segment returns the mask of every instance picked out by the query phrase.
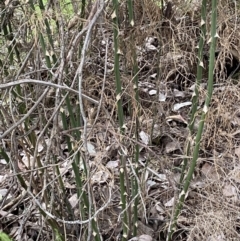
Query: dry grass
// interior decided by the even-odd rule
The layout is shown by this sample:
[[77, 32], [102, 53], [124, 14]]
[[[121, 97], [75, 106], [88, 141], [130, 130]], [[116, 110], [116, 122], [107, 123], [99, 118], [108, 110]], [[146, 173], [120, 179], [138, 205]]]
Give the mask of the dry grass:
[[[113, 49], [110, 14], [111, 6], [107, 6], [103, 24], [96, 28], [84, 68], [83, 92], [98, 101], [103, 94], [102, 106], [96, 122], [89, 135], [89, 140], [95, 147], [96, 153], [90, 158], [92, 185], [96, 209], [100, 208], [112, 194], [110, 204], [99, 216], [98, 225], [105, 240], [115, 240], [121, 231], [119, 216], [121, 212], [119, 205], [120, 199], [118, 162], [120, 147], [127, 152], [126, 168], [130, 179], [133, 175], [131, 167], [135, 143], [134, 139], [136, 111], [135, 106], [132, 69], [133, 61], [130, 43], [138, 49], [137, 56], [139, 71], [140, 115], [140, 131], [150, 135], [153, 122], [155, 124], [151, 146], [142, 145], [141, 158], [144, 162], [149, 161], [148, 166], [150, 170], [146, 171], [145, 167], [140, 167], [141, 199], [138, 210], [147, 210], [139, 212], [139, 224], [142, 234], [149, 234], [156, 240], [165, 240], [172, 209], [170, 202], [174, 196], [175, 182], [179, 176], [179, 168], [185, 154], [185, 146], [188, 136], [189, 106], [173, 111], [174, 104], [191, 101], [192, 92], [190, 88], [196, 81], [197, 54], [200, 20], [198, 4], [185, 6], [178, 1], [173, 1], [163, 11], [152, 1], [135, 1], [136, 26], [128, 27], [125, 5], [121, 3], [120, 14], [120, 44], [122, 53], [120, 70], [123, 87], [123, 106], [127, 131], [121, 140], [118, 132], [115, 89]], [[220, 0], [218, 10], [218, 31], [219, 35], [214, 92], [209, 113], [207, 117], [196, 173], [178, 222], [178, 228], [172, 240], [239, 240], [240, 233], [239, 222], [240, 144], [240, 108], [240, 90], [239, 77], [226, 76], [226, 68], [231, 75], [230, 65], [239, 63], [240, 35], [239, 7], [232, 6], [231, 1]], [[103, 43], [105, 34], [109, 34], [108, 69], [104, 92], [100, 93], [103, 84], [105, 47]], [[203, 82], [198, 105], [202, 107], [206, 92], [206, 82], [209, 46], [205, 43], [205, 69]], [[84, 105], [89, 124], [93, 124], [96, 117], [97, 107], [85, 100]], [[62, 176], [68, 189], [68, 198], [76, 192], [72, 175], [70, 171]], [[51, 103], [42, 102], [42, 106], [35, 115], [42, 114], [46, 120], [52, 111]], [[31, 74], [33, 79], [49, 79], [49, 70], [39, 69]], [[73, 79], [79, 60], [76, 56], [74, 66], [70, 73], [64, 76], [63, 82], [67, 83]], [[10, 221], [3, 218], [0, 227], [10, 232], [13, 228]], [[159, 101], [158, 96], [150, 94], [149, 90], [157, 90], [168, 97], [163, 101]], [[21, 189], [15, 183], [10, 192], [16, 197]], [[65, 144], [65, 133], [60, 129], [58, 135], [62, 145]], [[4, 166], [0, 171], [1, 176], [10, 175], [11, 171]], [[45, 240], [48, 227], [43, 219], [43, 233], [41, 237]], [[68, 240], [76, 240], [76, 236], [69, 238], [73, 228], [65, 229]], [[32, 222], [38, 222], [33, 209], [28, 218]], [[1, 188], [9, 188], [11, 184], [6, 180], [0, 183]], [[32, 105], [36, 97], [32, 95], [33, 99], [26, 99], [27, 107]], [[21, 200], [18, 206], [29, 204], [29, 198]], [[11, 213], [10, 207], [3, 202], [4, 211]], [[76, 96], [71, 95], [73, 105], [77, 105]], [[210, 25], [208, 13], [207, 32], [209, 37]], [[164, 181], [152, 172], [166, 176]], [[113, 181], [112, 193], [109, 193], [108, 187]], [[68, 37], [74, 36], [76, 30], [72, 29]], [[53, 173], [51, 165], [47, 166], [48, 172]], [[113, 160], [117, 166], [108, 168]], [[44, 125], [39, 125], [37, 131], [41, 131]], [[56, 155], [59, 150], [53, 149], [52, 154]], [[182, 97], [176, 96], [176, 90], [181, 93]], [[159, 78], [152, 76], [159, 71]], [[54, 208], [63, 208], [61, 203]], [[149, 49], [147, 43], [156, 48]], [[76, 137], [68, 133], [73, 141]], [[26, 67], [24, 76], [29, 74]], [[35, 184], [40, 182], [38, 175]], [[5, 131], [10, 125], [6, 127], [0, 127]], [[79, 215], [76, 207], [75, 216]], [[29, 229], [34, 230], [33, 224]], [[5, 107], [9, 114], [10, 109]], [[46, 178], [51, 179], [52, 174]]]

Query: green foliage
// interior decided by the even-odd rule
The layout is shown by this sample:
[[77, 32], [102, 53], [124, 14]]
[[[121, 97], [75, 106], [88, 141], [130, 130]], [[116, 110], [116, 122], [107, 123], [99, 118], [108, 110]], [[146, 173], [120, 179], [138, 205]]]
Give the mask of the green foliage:
[[2, 147], [0, 150], [0, 158], [1, 156], [4, 160], [5, 159], [6, 162], [9, 163], [9, 158], [7, 154]]
[[62, 237], [57, 229], [54, 229], [56, 237], [56, 239], [54, 240], [59, 241], [63, 241], [64, 240], [63, 237]]
[[66, 0], [64, 1], [60, 1], [60, 7], [62, 11], [62, 13], [65, 17], [70, 18], [74, 15], [74, 11], [73, 6], [70, 0]]
[[5, 233], [0, 231], [0, 241], [12, 241], [12, 239]]

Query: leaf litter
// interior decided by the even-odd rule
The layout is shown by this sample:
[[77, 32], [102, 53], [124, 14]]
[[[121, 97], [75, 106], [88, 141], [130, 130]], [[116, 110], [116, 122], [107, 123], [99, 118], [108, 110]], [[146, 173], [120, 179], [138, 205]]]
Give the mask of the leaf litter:
[[[183, 19], [183, 9], [175, 5], [176, 16], [171, 19], [172, 31], [165, 27], [166, 22], [161, 20], [163, 42], [156, 44], [156, 40], [160, 41], [156, 28], [151, 28], [136, 39], [138, 47], [139, 83], [140, 104], [141, 108], [140, 124], [141, 162], [140, 175], [143, 198], [139, 204], [138, 236], [131, 239], [140, 241], [161, 240], [166, 234], [175, 198], [174, 194], [179, 178], [179, 170], [184, 157], [184, 150], [188, 134], [189, 115], [194, 87], [196, 63], [197, 29], [199, 25], [199, 20], [197, 14], [199, 8], [196, 1], [192, 11], [192, 15]], [[194, 179], [185, 202], [183, 210], [179, 217], [177, 228], [172, 240], [207, 240], [211, 241], [232, 240], [238, 240], [240, 235], [239, 228], [239, 201], [240, 167], [239, 133], [240, 119], [238, 102], [240, 104], [240, 86], [233, 81], [216, 76], [213, 97], [200, 146], [200, 154]], [[125, 108], [126, 136], [123, 148], [119, 142], [119, 133], [102, 111], [87, 143], [87, 150], [81, 148], [82, 155], [87, 151], [90, 155], [91, 181], [96, 208], [100, 208], [111, 196], [111, 201], [108, 207], [99, 214], [99, 228], [105, 240], [116, 240], [122, 230], [120, 221], [121, 210], [119, 206], [120, 200], [119, 177], [120, 161], [119, 150], [124, 149], [129, 157], [126, 163], [127, 172], [131, 177], [131, 158], [134, 148], [134, 122], [128, 107], [124, 103]], [[9, 181], [13, 176], [9, 169], [8, 163], [1, 159], [0, 164], [0, 201], [1, 209], [0, 216], [2, 220], [0, 228], [7, 228], [8, 222], [12, 221], [10, 234], [18, 240], [25, 240], [36, 235], [24, 233], [22, 236], [18, 231], [24, 213], [19, 204], [30, 205], [29, 199], [22, 199], [18, 205], [17, 217], [11, 209], [10, 200], [19, 195], [19, 191], [16, 184], [11, 185]], [[99, 92], [102, 82], [102, 75], [97, 76], [96, 71], [102, 70], [104, 64], [98, 56], [104, 54], [103, 50], [106, 43], [99, 32], [94, 43], [99, 43], [98, 51], [92, 53], [92, 57], [85, 71], [88, 76], [88, 80], [83, 87], [83, 91], [95, 99], [99, 99]], [[231, 14], [223, 11], [224, 7], [220, 3], [219, 8], [221, 36], [218, 48], [226, 52], [219, 56], [223, 62], [226, 54], [231, 55], [230, 49], [239, 49], [238, 42], [239, 34], [231, 24]], [[77, 192], [71, 162], [71, 156], [67, 155], [63, 161], [60, 157], [59, 167], [68, 195], [68, 200], [74, 212], [76, 218], [79, 214]], [[104, 105], [111, 113], [112, 122], [117, 124], [115, 98], [115, 86], [112, 71], [108, 71], [108, 79], [103, 95]], [[21, 172], [26, 172], [34, 167], [33, 155], [20, 148], [18, 165]], [[33, 232], [40, 233], [36, 227], [39, 223], [39, 212], [33, 207], [30, 212], [26, 227]], [[127, 103], [132, 96], [130, 80], [132, 76], [127, 76], [122, 70], [123, 88], [123, 100]], [[40, 160], [44, 167], [48, 169], [46, 177], [50, 180], [54, 180], [54, 172], [50, 165], [44, 165], [46, 151], [41, 143], [37, 148]], [[202, 83], [200, 90], [200, 99], [198, 108], [200, 111], [206, 95], [206, 83]], [[156, 72], [157, 67], [155, 63], [161, 49], [160, 66], [161, 78], [160, 83]], [[34, 172], [34, 178], [39, 189], [43, 188], [38, 172]], [[224, 41], [230, 30], [233, 35], [228, 47]], [[62, 193], [55, 192], [56, 204], [60, 203]], [[47, 235], [47, 224], [42, 220], [43, 235]], [[123, 41], [126, 46], [127, 65], [131, 60], [128, 51], [129, 46]], [[109, 193], [108, 188], [112, 180], [114, 193]], [[156, 20], [156, 16], [148, 12], [152, 22]], [[84, 164], [80, 162], [79, 172], [84, 171]], [[51, 145], [49, 138], [45, 136], [45, 144]], [[108, 65], [114, 67], [110, 55]], [[65, 142], [60, 151], [66, 150]], [[135, 32], [139, 31], [142, 26], [137, 26]], [[153, 112], [155, 103], [157, 107], [157, 112]], [[171, 42], [169, 36], [178, 41]], [[148, 3], [145, 10], [149, 9]], [[150, 152], [149, 147], [155, 154]], [[174, 45], [179, 42], [179, 46]]]

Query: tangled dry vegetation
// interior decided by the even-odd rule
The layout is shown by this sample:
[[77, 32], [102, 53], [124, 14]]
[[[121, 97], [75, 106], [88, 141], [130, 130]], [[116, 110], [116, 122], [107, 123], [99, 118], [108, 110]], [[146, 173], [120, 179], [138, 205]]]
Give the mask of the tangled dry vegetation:
[[[124, 136], [120, 135], [117, 118], [116, 101], [116, 88], [114, 72], [114, 53], [111, 15], [112, 11], [111, 2], [106, 6], [93, 31], [83, 67], [83, 78], [82, 89], [83, 93], [97, 102], [84, 98], [83, 106], [88, 122], [88, 140], [89, 164], [94, 204], [96, 210], [107, 204], [104, 210], [98, 214], [97, 221], [103, 240], [119, 240], [122, 231], [121, 220], [119, 170], [120, 166], [119, 151], [123, 150], [126, 155], [126, 186], [130, 189], [130, 180], [133, 176], [132, 165], [136, 142], [135, 136], [136, 102], [134, 96], [132, 45], [137, 51], [140, 102], [139, 121], [139, 140], [141, 147], [139, 164], [141, 195], [139, 206], [138, 235], [149, 235], [147, 240], [165, 240], [169, 223], [177, 196], [177, 185], [182, 161], [185, 156], [186, 140], [190, 138], [188, 130], [189, 115], [197, 66], [197, 48], [200, 35], [199, 27], [201, 21], [199, 0], [186, 4], [181, 1], [169, 1], [162, 10], [155, 0], [135, 1], [134, 12], [136, 20], [134, 27], [130, 26], [126, 12], [125, 1], [121, 1], [119, 13], [120, 69], [123, 93], [124, 122], [126, 129]], [[56, 98], [63, 100], [66, 89], [56, 93], [56, 88], [51, 88], [28, 118], [29, 125], [16, 125], [15, 129], [3, 136], [12, 126], [24, 116], [20, 109], [21, 105], [27, 111], [34, 105], [46, 88], [46, 85], [30, 84], [21, 84], [22, 96], [15, 95], [8, 89], [1, 89], [1, 112], [4, 117], [1, 121], [1, 145], [12, 161], [7, 165], [2, 157], [0, 165], [0, 229], [9, 234], [16, 240], [51, 240], [52, 236], [49, 220], [61, 227], [66, 240], [84, 240], [84, 229], [88, 226], [63, 224], [40, 215], [39, 210], [34, 198], [25, 192], [16, 178], [17, 172], [22, 174], [32, 193], [48, 211], [61, 219], [68, 220], [79, 220], [80, 214], [74, 175], [71, 164], [73, 157], [65, 140], [70, 139], [74, 150], [83, 144], [74, 131], [84, 132], [82, 127], [76, 128], [72, 123], [67, 105], [69, 105], [77, 119], [79, 114], [77, 93], [69, 93], [69, 103], [63, 102], [58, 114], [59, 118], [53, 119], [53, 113], [56, 109]], [[240, 172], [240, 87], [238, 73], [240, 61], [240, 18], [240, 7], [229, 0], [220, 0], [218, 6], [218, 39], [216, 56], [215, 81], [211, 106], [205, 125], [197, 168], [177, 224], [177, 230], [173, 236], [173, 240], [240, 240], [240, 207], [239, 194]], [[2, 56], [1, 84], [9, 83], [14, 80], [33, 79], [51, 83], [58, 67], [47, 68], [39, 41], [24, 37], [34, 18], [24, 19], [25, 26], [19, 24], [18, 20], [21, 11], [18, 4], [10, 21], [14, 29], [19, 29], [15, 43], [23, 60], [31, 50], [30, 56], [19, 71], [19, 67], [7, 65], [7, 59]], [[66, 32], [64, 36], [53, 35], [55, 50], [58, 57], [63, 47], [66, 56], [82, 22], [80, 18], [74, 22], [67, 19], [64, 28]], [[77, 82], [73, 81], [81, 60], [76, 47], [71, 62], [67, 57], [63, 67], [69, 66], [68, 71], [63, 71], [61, 82], [54, 82], [78, 90]], [[207, 86], [209, 47], [206, 40], [204, 56], [205, 71], [200, 90], [199, 113], [203, 107]], [[28, 140], [33, 131], [36, 138], [42, 133], [37, 147]], [[210, 31], [210, 3], [207, 10], [207, 37]], [[61, 112], [67, 116], [67, 131], [61, 120]], [[59, 173], [62, 177], [65, 193], [62, 192]], [[49, 19], [53, 18], [54, 12], [46, 11]], [[51, 55], [53, 50], [49, 44], [46, 49]], [[78, 151], [84, 156], [86, 151], [82, 147]], [[84, 168], [81, 164], [78, 172], [83, 173]], [[90, 7], [85, 19], [91, 15]], [[7, 67], [9, 73], [7, 78], [5, 71]], [[55, 170], [58, 164], [60, 173]], [[83, 174], [82, 181], [87, 184]], [[199, 128], [196, 122], [195, 131]], [[66, 205], [70, 205], [71, 213]], [[64, 38], [65, 46], [61, 45]]]

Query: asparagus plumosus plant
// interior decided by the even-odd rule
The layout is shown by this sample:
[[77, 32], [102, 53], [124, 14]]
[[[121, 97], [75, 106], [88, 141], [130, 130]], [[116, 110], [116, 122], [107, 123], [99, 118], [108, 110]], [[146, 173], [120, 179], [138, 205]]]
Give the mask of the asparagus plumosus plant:
[[[176, 228], [176, 224], [184, 202], [196, 165], [197, 159], [198, 159], [201, 140], [204, 125], [206, 117], [208, 113], [213, 91], [214, 65], [215, 67], [215, 52], [217, 36], [217, 31], [216, 33], [217, 25], [217, 0], [212, 0], [211, 26], [211, 35], [210, 44], [211, 42], [210, 51], [210, 55], [208, 73], [208, 79], [207, 92], [204, 105], [201, 116], [196, 136], [194, 141], [192, 159], [188, 171], [186, 175], [184, 175], [186, 167], [186, 160], [184, 163], [182, 173], [184, 176], [181, 177], [180, 184], [182, 184], [181, 189], [173, 215], [168, 231], [167, 241], [171, 241], [172, 235]], [[197, 81], [195, 91], [195, 95], [193, 99], [193, 105], [192, 109], [191, 122], [189, 126], [190, 132], [192, 134], [195, 116], [197, 109], [197, 102], [199, 83], [200, 79], [202, 76], [202, 70], [203, 64], [202, 60], [203, 56], [203, 46], [205, 34], [206, 14], [206, 1], [204, 0], [202, 2], [202, 12], [201, 10], [202, 18], [201, 22], [202, 26], [202, 35], [199, 44], [199, 54]], [[187, 151], [189, 152], [189, 148], [187, 145]]]
[[[118, 0], [113, 0], [113, 11], [114, 11], [112, 15], [113, 24], [114, 44], [114, 69], [116, 85], [116, 96], [117, 106], [118, 118], [120, 129], [120, 133], [124, 135], [124, 119], [122, 103], [122, 86], [120, 74], [120, 67], [119, 58], [120, 54], [119, 41], [119, 30], [118, 32], [119, 27], [118, 25], [119, 19], [118, 21], [119, 13], [118, 15], [119, 8], [119, 4]], [[124, 156], [124, 154], [122, 150], [120, 152], [121, 165], [120, 168], [120, 180], [121, 202], [121, 206], [123, 213], [122, 222], [123, 232], [123, 236], [122, 241], [123, 241], [127, 240], [128, 234], [128, 228], [129, 222], [128, 224], [127, 205], [127, 194], [125, 184], [125, 177], [127, 177], [126, 168], [126, 156]]]

